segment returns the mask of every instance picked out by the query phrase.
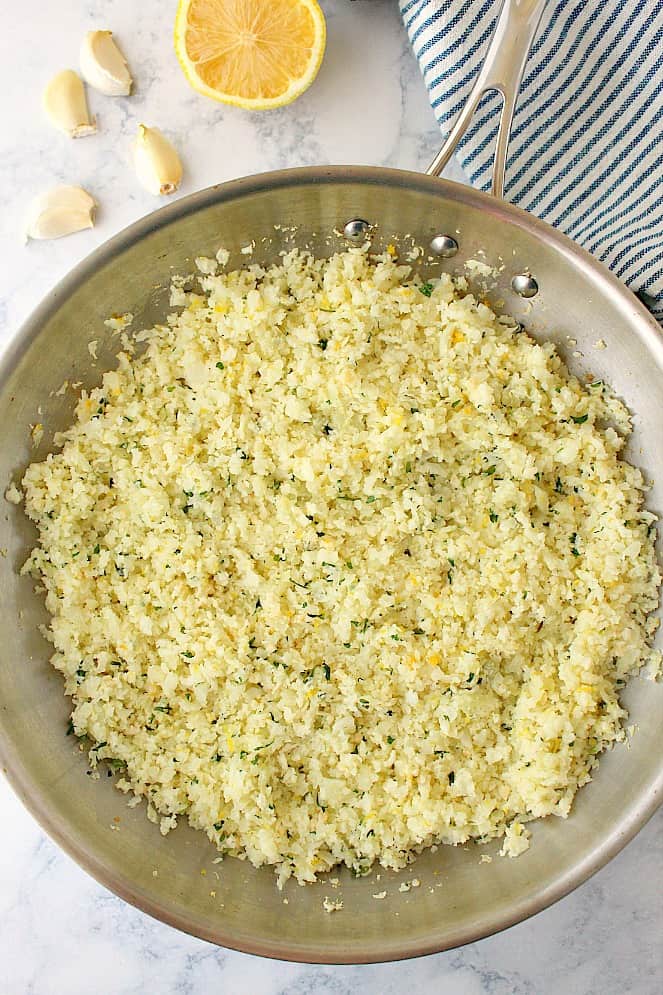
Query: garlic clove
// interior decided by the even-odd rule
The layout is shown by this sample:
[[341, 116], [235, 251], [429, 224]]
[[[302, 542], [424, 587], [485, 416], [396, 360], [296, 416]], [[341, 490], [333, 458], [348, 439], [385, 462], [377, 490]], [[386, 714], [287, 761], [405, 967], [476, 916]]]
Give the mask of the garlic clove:
[[89, 31], [82, 42], [80, 53], [80, 66], [83, 77], [90, 86], [109, 96], [125, 96], [130, 94], [133, 81], [126, 60], [114, 40], [111, 31]]
[[30, 207], [25, 233], [27, 239], [52, 239], [61, 237], [93, 226], [96, 203], [92, 196], [83, 189], [75, 186], [62, 185], [53, 188], [35, 198]]
[[48, 84], [43, 95], [43, 105], [52, 123], [58, 128], [73, 138], [83, 137], [95, 133], [97, 129], [95, 119], [90, 117], [83, 83], [78, 75], [72, 70], [66, 69], [57, 74]]
[[166, 195], [175, 192], [180, 185], [183, 171], [181, 161], [175, 148], [161, 132], [158, 128], [150, 128], [140, 123], [138, 130], [138, 134], [133, 147], [134, 166], [139, 180], [148, 191], [157, 195]]

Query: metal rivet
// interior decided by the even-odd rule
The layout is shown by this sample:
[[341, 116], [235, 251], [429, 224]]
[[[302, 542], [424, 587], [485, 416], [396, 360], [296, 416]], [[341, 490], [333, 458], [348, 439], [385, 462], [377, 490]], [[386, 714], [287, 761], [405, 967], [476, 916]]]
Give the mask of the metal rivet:
[[370, 228], [370, 224], [366, 221], [360, 218], [355, 218], [347, 222], [344, 227], [344, 234], [347, 239], [354, 241], [358, 241], [364, 237]]
[[430, 249], [433, 254], [445, 258], [449, 258], [453, 256], [458, 252], [459, 246], [455, 238], [449, 235], [435, 235], [430, 242]]
[[537, 281], [530, 274], [517, 274], [512, 278], [511, 285], [514, 292], [524, 298], [531, 298], [537, 295], [539, 288]]

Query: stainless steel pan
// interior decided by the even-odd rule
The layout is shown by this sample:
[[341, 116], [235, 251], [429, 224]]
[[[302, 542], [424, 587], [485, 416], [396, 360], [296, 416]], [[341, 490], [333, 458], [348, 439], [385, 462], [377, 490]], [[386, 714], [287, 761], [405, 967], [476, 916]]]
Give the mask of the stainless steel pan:
[[[663, 687], [636, 679], [623, 697], [638, 728], [629, 749], [621, 745], [603, 758], [596, 780], [581, 790], [568, 820], [550, 818], [534, 826], [532, 849], [514, 861], [498, 857], [480, 865], [478, 847], [443, 848], [422, 855], [411, 870], [356, 880], [341, 871], [337, 890], [327, 884], [276, 891], [273, 873], [230, 858], [214, 866], [215, 851], [203, 836], [183, 826], [164, 838], [139, 809], [129, 810], [119, 792], [86, 776], [85, 756], [66, 732], [68, 712], [60, 677], [48, 666], [49, 647], [37, 630], [46, 613], [30, 581], [16, 574], [35, 536], [20, 510], [6, 503], [0, 516], [0, 573], [0, 764], [19, 795], [50, 836], [106, 887], [157, 918], [217, 943], [264, 955], [302, 961], [359, 962], [395, 959], [437, 951], [480, 938], [539, 911], [578, 885], [620, 850], [655, 810], [663, 792], [663, 765], [659, 738], [663, 720]], [[628, 456], [655, 480], [648, 504], [656, 511], [663, 507], [662, 475], [663, 347], [659, 328], [634, 296], [590, 256], [548, 226], [500, 200], [433, 177], [386, 169], [337, 167], [288, 170], [220, 185], [176, 202], [133, 225], [92, 254], [46, 298], [16, 338], [0, 365], [0, 487], [49, 450], [53, 432], [71, 420], [74, 395], [56, 393], [65, 380], [92, 385], [112, 362], [118, 341], [101, 324], [109, 314], [132, 310], [137, 328], [164, 318], [168, 310], [166, 287], [171, 273], [190, 272], [194, 255], [212, 253], [221, 243], [231, 251], [230, 266], [247, 263], [240, 247], [255, 239], [254, 259], [271, 262], [286, 239], [273, 225], [294, 225], [293, 243], [326, 254], [349, 243], [343, 232], [348, 220], [370, 221], [374, 246], [433, 243], [442, 254], [421, 264], [426, 276], [444, 269], [462, 273], [464, 261], [477, 257], [503, 268], [491, 299], [520, 319], [534, 336], [554, 340], [573, 371], [590, 372], [611, 382], [633, 411], [635, 429]], [[509, 0], [501, 25], [502, 37], [528, 42], [542, 3]], [[513, 277], [534, 276], [539, 292], [528, 300], [512, 290]], [[29, 424], [42, 421], [47, 431], [37, 451], [30, 448]], [[331, 915], [321, 908], [324, 896], [343, 897], [344, 909]], [[91, 337], [100, 340], [99, 361], [95, 366], [86, 346]], [[398, 883], [417, 876], [419, 887], [399, 894]], [[515, 286], [529, 294], [535, 286], [522, 278]], [[371, 896], [386, 889], [389, 897], [379, 902]], [[600, 338], [608, 344], [604, 351], [592, 346]], [[496, 855], [497, 845], [480, 850]]]

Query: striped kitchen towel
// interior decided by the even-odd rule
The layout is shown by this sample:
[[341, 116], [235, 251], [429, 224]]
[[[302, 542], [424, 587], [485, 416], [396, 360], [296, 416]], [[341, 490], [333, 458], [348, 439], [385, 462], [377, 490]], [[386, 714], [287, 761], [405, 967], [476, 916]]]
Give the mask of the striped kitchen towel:
[[[661, 321], [663, 314], [663, 0], [548, 0], [526, 68], [514, 118], [506, 175], [505, 198], [553, 224], [602, 260], [643, 299]], [[488, 44], [501, 6], [500, 0], [399, 0], [401, 11], [441, 129], [445, 134], [465, 101]], [[493, 92], [485, 96], [457, 153], [470, 181], [486, 191], [490, 185], [492, 159], [501, 98]]]

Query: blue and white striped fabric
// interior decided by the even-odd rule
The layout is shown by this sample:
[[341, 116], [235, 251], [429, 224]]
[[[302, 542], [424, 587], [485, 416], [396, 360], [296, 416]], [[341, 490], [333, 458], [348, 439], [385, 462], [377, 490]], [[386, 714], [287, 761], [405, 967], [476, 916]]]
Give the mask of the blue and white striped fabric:
[[[553, 224], [598, 257], [646, 301], [658, 318], [663, 319], [663, 0], [549, 0], [527, 65], [516, 109], [508, 157], [505, 198]], [[465, 101], [487, 47], [501, 5], [500, 0], [399, 0], [402, 15], [429, 91], [431, 102], [442, 131], [446, 133]], [[485, 97], [457, 154], [473, 184], [488, 190], [501, 98], [493, 92]]]

